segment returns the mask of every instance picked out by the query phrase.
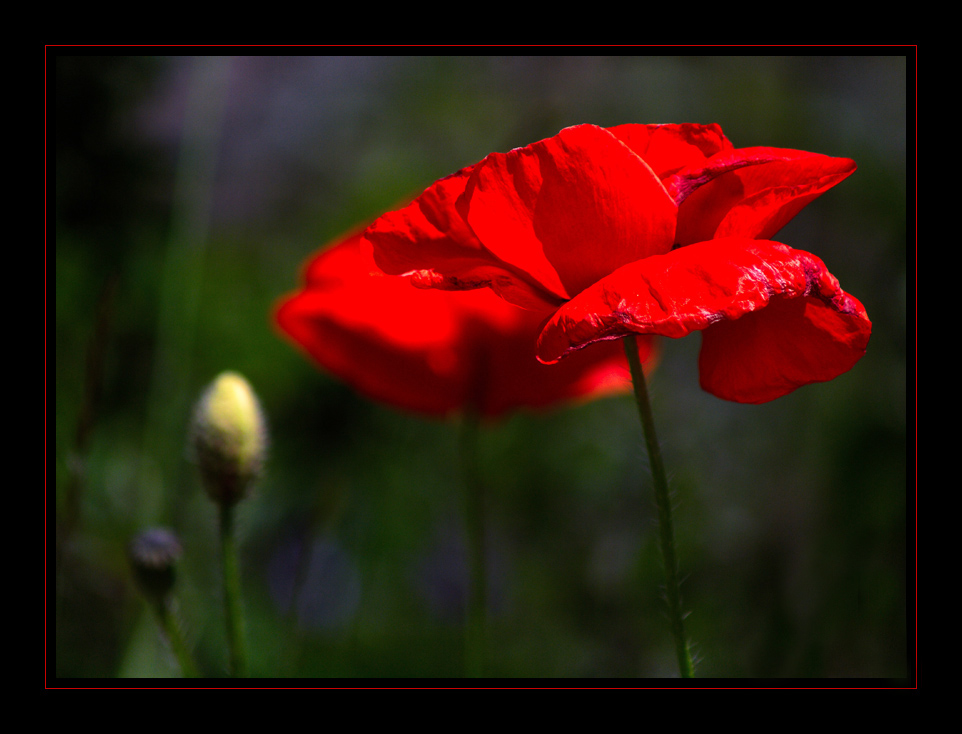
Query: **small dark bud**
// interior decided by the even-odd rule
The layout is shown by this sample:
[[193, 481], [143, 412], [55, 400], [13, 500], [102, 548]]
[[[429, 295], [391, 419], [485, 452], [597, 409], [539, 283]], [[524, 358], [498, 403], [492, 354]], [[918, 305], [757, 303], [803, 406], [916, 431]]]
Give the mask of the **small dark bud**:
[[181, 555], [182, 549], [177, 536], [170, 530], [163, 528], [152, 528], [141, 533], [132, 540], [127, 550], [136, 581], [142, 592], [152, 600], [159, 601], [167, 597], [173, 588], [175, 580], [175, 566]]

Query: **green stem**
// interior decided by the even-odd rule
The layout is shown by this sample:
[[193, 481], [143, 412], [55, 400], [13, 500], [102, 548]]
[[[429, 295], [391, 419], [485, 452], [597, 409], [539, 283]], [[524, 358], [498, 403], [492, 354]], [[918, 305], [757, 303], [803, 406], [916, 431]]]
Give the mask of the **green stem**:
[[623, 340], [631, 372], [635, 396], [646, 442], [655, 495], [659, 523], [661, 548], [666, 577], [666, 597], [669, 609], [669, 616], [681, 675], [684, 679], [693, 677], [693, 663], [684, 627], [684, 617], [681, 606], [679, 575], [675, 553], [670, 498], [667, 479], [657, 438], [644, 374], [638, 354], [636, 339], [632, 335]]
[[487, 583], [485, 565], [484, 488], [480, 478], [477, 453], [478, 447], [479, 423], [477, 414], [467, 414], [462, 421], [460, 437], [460, 451], [465, 483], [465, 522], [469, 579], [465, 629], [465, 668], [467, 677], [484, 677], [484, 667]]
[[177, 660], [183, 676], [187, 678], [199, 677], [199, 674], [183, 635], [170, 599], [166, 597], [157, 601], [154, 606], [158, 621], [171, 646], [173, 652]]
[[240, 585], [240, 579], [234, 528], [234, 506], [226, 504], [220, 505], [220, 525], [222, 565], [226, 621], [230, 660], [230, 673], [232, 677], [247, 678], [247, 659], [244, 635]]

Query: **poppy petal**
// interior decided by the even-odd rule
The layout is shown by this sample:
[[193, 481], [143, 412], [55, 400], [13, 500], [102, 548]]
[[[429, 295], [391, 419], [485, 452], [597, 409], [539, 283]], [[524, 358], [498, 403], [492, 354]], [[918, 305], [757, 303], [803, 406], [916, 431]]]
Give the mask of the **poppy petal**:
[[[431, 415], [445, 415], [464, 404], [463, 385], [455, 346], [459, 328], [455, 313], [439, 307], [447, 293], [417, 291], [403, 278], [371, 274], [374, 264], [363, 261], [356, 235], [340, 246], [326, 249], [312, 260], [306, 271], [304, 289], [286, 298], [276, 310], [275, 319], [282, 332], [316, 363], [366, 396], [398, 407]], [[408, 299], [403, 295], [414, 292], [424, 298]]]
[[855, 161], [795, 150], [771, 148], [744, 148], [717, 154], [702, 167], [687, 168], [665, 182], [679, 206], [676, 241], [682, 245], [715, 238], [738, 236], [767, 239], [773, 236], [809, 203], [856, 171]]
[[466, 168], [436, 182], [406, 207], [382, 215], [364, 231], [362, 239], [372, 252], [375, 263], [383, 272], [392, 275], [408, 275], [416, 287], [449, 290], [470, 290], [489, 287], [501, 296], [522, 307], [541, 311], [554, 309], [562, 301], [560, 297], [545, 290], [532, 278], [511, 265], [502, 261], [483, 246], [455, 209], [454, 202], [463, 191], [471, 168]]
[[[423, 290], [413, 287], [407, 278], [385, 275], [376, 270], [369, 251], [355, 234], [314, 256], [305, 270], [303, 289], [283, 299], [274, 316], [281, 331], [314, 362], [367, 397], [399, 408], [436, 416], [473, 409], [490, 419], [520, 408], [546, 408], [562, 401], [592, 398], [630, 389], [627, 363], [620, 345], [611, 343], [608, 350], [587, 350], [565, 365], [545, 366], [535, 359], [534, 346], [543, 316], [511, 305], [487, 289], [461, 293]], [[654, 345], [651, 338], [639, 341], [639, 355], [648, 370], [653, 363]]]
[[546, 290], [568, 299], [618, 267], [638, 259], [669, 251], [673, 243], [677, 207], [647, 163], [613, 134], [595, 125], [581, 125], [565, 129], [555, 136], [509, 152], [491, 154], [473, 168], [457, 208], [488, 251], [536, 279]]
[[710, 158], [720, 152], [734, 148], [717, 124], [624, 124], [607, 129], [641, 157], [661, 180], [685, 167], [701, 167]]
[[720, 397], [741, 402], [765, 402], [810, 382], [828, 380], [850, 369], [864, 353], [872, 327], [861, 304], [843, 291], [818, 257], [775, 242], [730, 238], [694, 244], [624, 266], [561, 307], [547, 323], [538, 341], [538, 358], [548, 364], [597, 341], [615, 339], [632, 334], [652, 334], [678, 338], [697, 330], [706, 330], [701, 359], [702, 387]]
[[865, 353], [872, 326], [861, 302], [840, 290], [836, 282], [826, 290], [796, 298], [773, 298], [766, 307], [733, 321], [721, 321], [704, 331], [699, 361], [701, 386], [704, 390], [723, 399], [744, 403], [764, 403], [783, 396], [806, 384], [831, 380], [851, 369]]

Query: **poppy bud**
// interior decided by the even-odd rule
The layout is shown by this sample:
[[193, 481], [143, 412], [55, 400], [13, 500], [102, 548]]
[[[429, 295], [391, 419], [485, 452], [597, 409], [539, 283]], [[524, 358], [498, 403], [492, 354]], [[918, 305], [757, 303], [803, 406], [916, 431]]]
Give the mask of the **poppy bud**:
[[128, 554], [137, 584], [146, 597], [156, 602], [161, 602], [171, 593], [175, 579], [175, 564], [181, 555], [182, 549], [177, 536], [170, 530], [163, 528], [152, 528], [141, 533], [132, 540], [128, 548]]
[[213, 500], [223, 506], [232, 506], [246, 494], [251, 484], [261, 473], [266, 452], [267, 432], [260, 406], [254, 391], [244, 377], [234, 372], [224, 372], [215, 379], [202, 395], [197, 404], [192, 421], [191, 440], [195, 456], [206, 491]]

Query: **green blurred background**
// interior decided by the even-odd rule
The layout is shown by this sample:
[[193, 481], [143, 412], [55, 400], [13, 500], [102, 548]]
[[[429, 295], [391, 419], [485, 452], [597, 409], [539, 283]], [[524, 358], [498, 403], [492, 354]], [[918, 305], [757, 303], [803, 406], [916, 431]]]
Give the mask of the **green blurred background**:
[[[55, 406], [55, 473], [48, 473], [48, 509], [56, 507], [48, 569], [54, 674], [59, 677], [170, 676], [177, 670], [129, 576], [125, 546], [137, 531], [160, 524], [176, 529], [184, 546], [177, 587], [178, 611], [201, 667], [212, 677], [227, 674], [214, 511], [185, 450], [188, 415], [202, 388], [224, 369], [241, 371], [255, 387], [271, 425], [268, 471], [238, 515], [252, 675], [286, 677], [451, 677], [463, 674], [462, 614], [465, 579], [456, 423], [429, 420], [371, 403], [313, 367], [274, 331], [269, 316], [279, 297], [297, 287], [301, 264], [318, 247], [485, 154], [524, 145], [576, 123], [718, 122], [735, 145], [792, 147], [855, 159], [858, 172], [804, 210], [777, 238], [821, 257], [846, 290], [864, 302], [875, 329], [865, 357], [850, 373], [759, 407], [725, 403], [698, 389], [698, 336], [667, 343], [651, 387], [666, 462], [673, 479], [683, 594], [700, 675], [712, 677], [864, 677], [895, 679], [908, 675], [915, 584], [906, 580], [915, 498], [906, 488], [906, 173], [907, 59], [901, 56], [807, 57], [550, 56], [500, 57], [333, 56], [149, 57], [50, 55], [50, 139], [55, 141], [56, 230], [46, 258], [56, 276], [52, 401]], [[484, 432], [480, 449], [489, 493], [490, 579], [489, 672], [504, 677], [622, 677], [676, 674], [663, 603], [653, 504], [637, 413], [626, 395], [543, 414], [517, 414]]]

